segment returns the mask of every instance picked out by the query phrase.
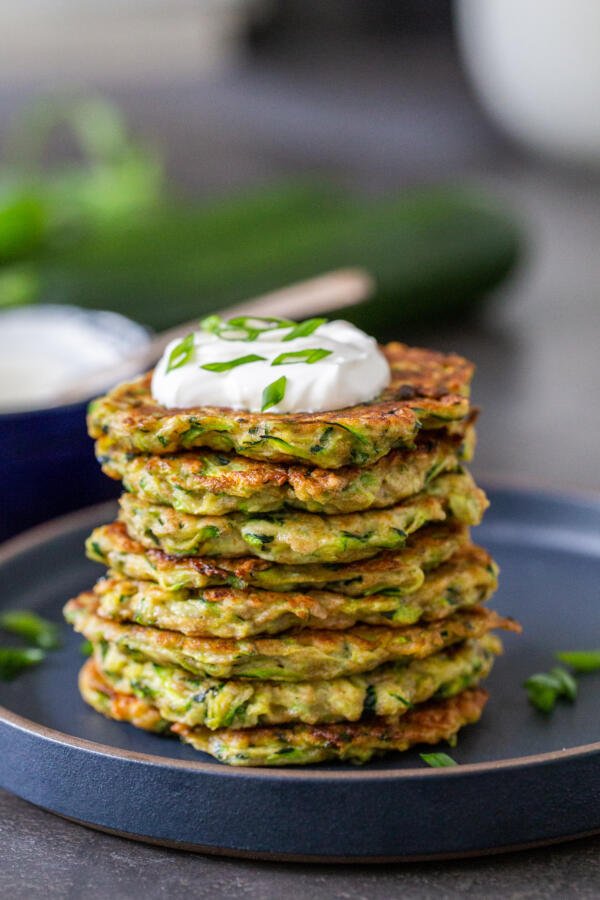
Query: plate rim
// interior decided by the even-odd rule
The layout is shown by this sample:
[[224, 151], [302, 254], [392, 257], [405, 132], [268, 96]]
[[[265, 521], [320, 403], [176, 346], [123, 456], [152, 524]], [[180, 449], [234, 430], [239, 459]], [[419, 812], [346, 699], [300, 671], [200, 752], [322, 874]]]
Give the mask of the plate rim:
[[[0, 723], [38, 737], [73, 749], [131, 762], [210, 775], [217, 774], [235, 778], [302, 780], [343, 780], [376, 781], [388, 779], [449, 778], [493, 771], [528, 768], [558, 761], [583, 758], [600, 754], [600, 741], [548, 752], [504, 759], [462, 764], [455, 767], [431, 768], [394, 768], [371, 770], [360, 768], [356, 770], [320, 770], [313, 768], [268, 768], [251, 766], [233, 767], [217, 762], [189, 761], [124, 749], [78, 737], [40, 724], [7, 708], [0, 704]], [[16, 536], [0, 545], [0, 567], [16, 557], [70, 531], [86, 526], [115, 508], [115, 500], [89, 506], [43, 523]], [[580, 503], [585, 501], [595, 506], [600, 506], [600, 492], [550, 490], [525, 487], [511, 479], [499, 477], [484, 477], [480, 480], [487, 488], [545, 497], [555, 501]]]

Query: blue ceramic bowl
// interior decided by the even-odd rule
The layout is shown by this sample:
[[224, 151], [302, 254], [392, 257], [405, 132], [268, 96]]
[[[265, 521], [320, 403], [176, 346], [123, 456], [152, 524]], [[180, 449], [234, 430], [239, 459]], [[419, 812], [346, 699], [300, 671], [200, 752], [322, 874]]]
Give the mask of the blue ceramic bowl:
[[66, 512], [117, 496], [120, 486], [103, 474], [94, 456], [93, 442], [87, 435], [85, 418], [87, 403], [82, 402], [70, 405], [32, 411], [0, 415], [0, 432], [2, 443], [0, 458], [0, 542], [29, 527]]
[[[0, 415], [0, 542], [37, 523], [75, 509], [117, 496], [120, 485], [103, 475], [94, 457], [93, 443], [86, 431], [86, 410], [90, 398], [83, 397], [69, 404], [21, 411], [8, 411]], [[142, 349], [148, 340], [148, 330], [124, 317], [110, 313], [82, 310], [72, 307], [43, 307], [23, 309], [26, 327], [35, 322], [47, 322], [49, 314], [66, 323], [78, 322], [100, 341], [110, 344], [120, 358], [126, 358], [132, 351]], [[2, 318], [4, 328], [9, 319]]]

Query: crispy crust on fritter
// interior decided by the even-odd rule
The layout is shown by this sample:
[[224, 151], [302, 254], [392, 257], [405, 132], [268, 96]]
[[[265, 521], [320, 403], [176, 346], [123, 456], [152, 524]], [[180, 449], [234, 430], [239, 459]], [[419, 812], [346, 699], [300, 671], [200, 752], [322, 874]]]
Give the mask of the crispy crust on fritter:
[[164, 732], [170, 729], [170, 723], [162, 719], [157, 709], [145, 701], [130, 694], [118, 693], [103, 676], [98, 669], [92, 657], [85, 662], [79, 673], [78, 683], [80, 692], [84, 700], [97, 711], [109, 718], [129, 723], [140, 729], [155, 732]]
[[126, 579], [113, 574], [99, 580], [94, 589], [99, 601], [98, 613], [106, 618], [180, 632], [192, 636], [209, 636], [238, 639], [260, 634], [275, 634], [291, 628], [345, 629], [361, 623], [399, 628], [423, 619], [429, 621], [449, 616], [457, 610], [485, 602], [497, 588], [497, 568], [485, 550], [472, 546], [459, 551], [451, 560], [430, 572], [419, 589], [404, 596], [375, 593], [358, 599], [331, 592], [315, 590], [309, 593], [265, 591], [224, 587], [201, 590], [164, 590], [153, 582]]
[[394, 450], [369, 467], [348, 466], [335, 470], [254, 460], [237, 455], [198, 450], [160, 456], [146, 454], [136, 455], [118, 447], [108, 437], [96, 441], [96, 455], [105, 473], [116, 480], [122, 480], [125, 488], [149, 502], [172, 506], [180, 511], [198, 515], [223, 515], [238, 511], [249, 513], [275, 511], [287, 507], [328, 514], [340, 514], [391, 506], [420, 491], [440, 473], [456, 470], [461, 463], [471, 458], [475, 440], [473, 428], [469, 425], [452, 436], [433, 437], [431, 432], [419, 438], [414, 449]]
[[94, 646], [94, 657], [98, 670], [118, 692], [134, 695], [153, 704], [164, 719], [193, 727], [202, 726], [214, 730], [225, 727], [244, 728], [300, 722], [311, 724], [358, 720], [367, 715], [396, 720], [416, 705], [435, 697], [439, 699], [453, 696], [477, 684], [489, 674], [496, 656], [503, 651], [501, 643], [494, 635], [487, 635], [480, 641], [467, 641], [421, 660], [412, 660], [407, 664], [393, 664], [380, 667], [366, 674], [323, 681], [285, 682], [200, 679], [175, 666], [159, 665], [124, 652], [113, 644]]
[[393, 723], [378, 719], [368, 720], [356, 723], [340, 723], [328, 725], [295, 725], [284, 727], [231, 730], [227, 728], [213, 733], [207, 729], [190, 729], [186, 726], [174, 725], [171, 730], [196, 749], [214, 756], [220, 761], [231, 765], [264, 766], [307, 764], [336, 760], [364, 764], [374, 756], [393, 751], [402, 752], [417, 744], [433, 745], [445, 741], [452, 743], [459, 730], [466, 725], [479, 721], [488, 698], [487, 692], [480, 688], [466, 690], [453, 698], [424, 704]]
[[392, 751], [403, 751], [416, 744], [436, 744], [443, 740], [451, 741], [463, 725], [478, 722], [489, 695], [481, 688], [466, 690], [454, 697], [421, 705], [395, 722], [375, 718], [354, 723], [341, 723], [325, 725], [297, 725], [254, 728], [237, 730], [227, 729], [212, 732], [208, 729], [178, 725], [170, 726], [151, 704], [132, 696], [116, 692], [97, 670], [94, 660], [89, 659], [83, 667], [79, 679], [80, 691], [85, 701], [105, 716], [152, 731], [172, 731], [200, 751], [211, 754], [219, 760], [231, 765], [275, 766], [313, 763], [336, 759], [359, 763], [368, 761], [374, 755]]
[[173, 557], [158, 549], [147, 548], [129, 536], [123, 522], [115, 522], [95, 529], [86, 542], [86, 549], [89, 558], [130, 579], [154, 581], [166, 590], [195, 589], [224, 585], [240, 588], [252, 587], [278, 591], [322, 589], [357, 597], [384, 591], [402, 594], [418, 589], [423, 582], [424, 572], [444, 562], [468, 543], [469, 533], [467, 527], [452, 523], [426, 526], [408, 538], [406, 545], [400, 551], [387, 551], [369, 559], [353, 563], [292, 566], [277, 565], [255, 557], [244, 557], [231, 559], [200, 557]]
[[236, 557], [251, 554], [277, 563], [294, 564], [349, 562], [374, 556], [383, 549], [394, 549], [404, 545], [408, 536], [428, 523], [453, 517], [466, 525], [478, 525], [488, 504], [486, 496], [475, 484], [470, 474], [466, 472], [441, 475], [429, 484], [425, 490], [388, 509], [328, 516], [315, 513], [289, 512], [253, 514], [234, 513], [227, 516], [195, 516], [156, 504], [152, 504], [126, 492], [120, 499], [120, 517], [125, 523], [129, 533], [147, 547], [158, 547], [167, 553], [178, 556], [209, 555]]
[[64, 610], [67, 621], [79, 632], [94, 643], [101, 641], [113, 642], [129, 651], [138, 652], [155, 662], [172, 664], [202, 676], [221, 678], [257, 678], [262, 680], [293, 681], [324, 679], [366, 672], [386, 663], [411, 658], [422, 658], [462, 640], [479, 638], [493, 629], [502, 628], [517, 632], [521, 629], [514, 621], [482, 607], [457, 612], [447, 619], [400, 629], [364, 625], [341, 631], [306, 630], [282, 635], [239, 640], [191, 637], [174, 632], [130, 624], [125, 625], [97, 616], [98, 597], [90, 590], [68, 602]]
[[397, 446], [411, 446], [420, 428], [438, 428], [466, 417], [469, 412], [468, 395], [474, 366], [458, 355], [447, 355], [392, 342], [383, 348], [393, 373], [390, 385], [375, 401], [340, 410], [315, 413], [279, 414], [257, 413], [214, 407], [168, 409], [154, 402], [150, 391], [151, 373], [118, 387], [90, 404], [88, 419], [89, 434], [96, 439], [106, 435], [128, 450], [159, 455], [197, 447], [206, 447], [219, 451], [233, 451], [250, 458], [292, 462], [299, 459], [326, 468], [338, 468], [345, 465], [368, 466]]

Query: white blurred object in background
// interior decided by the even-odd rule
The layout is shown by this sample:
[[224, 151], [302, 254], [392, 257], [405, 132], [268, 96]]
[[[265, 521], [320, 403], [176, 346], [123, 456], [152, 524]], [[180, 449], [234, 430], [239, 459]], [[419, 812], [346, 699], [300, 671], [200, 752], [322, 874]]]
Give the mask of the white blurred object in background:
[[257, 0], [0, 0], [0, 79], [2, 83], [49, 84], [114, 84], [190, 77], [230, 62], [238, 53], [240, 31], [244, 23], [244, 11]]
[[457, 0], [457, 24], [464, 59], [480, 97], [492, 116], [513, 136], [535, 150], [573, 163], [600, 166], [600, 0]]
[[[0, 311], [0, 413], [45, 408], [62, 403], [66, 395], [71, 402], [89, 399], [90, 394], [84, 390], [78, 391], [81, 382], [94, 373], [106, 373], [105, 388], [111, 383], [111, 369], [144, 348], [149, 342], [149, 332], [142, 326], [116, 313], [86, 310], [75, 307], [49, 304]], [[137, 374], [134, 366], [129, 374]]]

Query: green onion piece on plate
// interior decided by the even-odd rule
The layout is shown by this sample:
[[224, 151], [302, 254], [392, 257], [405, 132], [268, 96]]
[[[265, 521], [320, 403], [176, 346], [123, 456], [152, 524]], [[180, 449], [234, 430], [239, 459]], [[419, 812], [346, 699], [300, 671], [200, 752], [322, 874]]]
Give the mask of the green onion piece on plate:
[[593, 649], [589, 650], [584, 650], [562, 651], [556, 653], [556, 657], [563, 663], [569, 666], [577, 672], [582, 673], [587, 673], [600, 670], [600, 649]]
[[45, 653], [42, 649], [33, 647], [24, 648], [12, 647], [0, 647], [0, 679], [6, 681], [11, 680], [23, 671], [30, 667], [39, 663], [45, 658]]
[[0, 628], [6, 631], [21, 637], [31, 645], [47, 650], [55, 649], [60, 647], [59, 628], [56, 624], [47, 620], [32, 612], [23, 610], [6, 611], [0, 615]]
[[451, 767], [459, 765], [454, 759], [447, 754], [442, 752], [437, 752], [435, 753], [421, 753], [420, 757], [425, 763], [431, 767]]
[[559, 696], [563, 697], [572, 702], [574, 702], [577, 696], [577, 682], [571, 673], [561, 667], [555, 667], [550, 671], [551, 676], [555, 678], [559, 687]]
[[524, 684], [530, 703], [541, 712], [548, 713], [553, 712], [558, 698], [564, 698], [572, 702], [577, 698], [577, 683], [570, 673], [560, 667], [556, 667], [548, 673], [538, 673], [530, 676]]
[[535, 708], [544, 713], [549, 713], [554, 710], [558, 696], [556, 680], [542, 672], [529, 677], [524, 684], [529, 701]]

